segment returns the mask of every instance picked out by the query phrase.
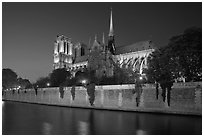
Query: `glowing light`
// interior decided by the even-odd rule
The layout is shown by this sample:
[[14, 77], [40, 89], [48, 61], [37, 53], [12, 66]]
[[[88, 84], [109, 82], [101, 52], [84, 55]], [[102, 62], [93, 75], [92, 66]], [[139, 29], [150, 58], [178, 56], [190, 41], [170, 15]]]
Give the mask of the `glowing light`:
[[136, 129], [136, 134], [139, 135], [147, 135], [147, 132], [141, 129], [137, 130]]
[[22, 86], [19, 86], [15, 89], [20, 89], [21, 87]]
[[90, 131], [89, 127], [89, 123], [88, 122], [80, 121], [78, 123], [78, 129], [77, 127], [79, 135], [88, 135], [89, 133], [89, 129]]
[[3, 100], [2, 103], [2, 107], [5, 105]]
[[44, 122], [43, 124], [43, 128], [42, 131], [43, 129], [43, 134], [46, 135], [52, 134], [51, 133], [53, 127], [50, 123]]
[[140, 75], [139, 79], [142, 80], [143, 79]]
[[50, 85], [50, 83], [47, 83], [48, 88]]
[[72, 55], [72, 50], [73, 46], [72, 48], [73, 45], [72, 44], [68, 44], [68, 55]]
[[83, 84], [86, 84], [87, 80], [81, 80], [82, 85]]

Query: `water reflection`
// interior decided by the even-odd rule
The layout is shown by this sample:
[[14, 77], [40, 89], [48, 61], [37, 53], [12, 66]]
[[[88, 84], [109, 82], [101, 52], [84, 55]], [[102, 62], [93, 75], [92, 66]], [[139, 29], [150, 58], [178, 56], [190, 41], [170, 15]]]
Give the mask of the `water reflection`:
[[29, 135], [52, 134], [56, 135], [60, 134], [67, 135], [77, 135], [75, 134], [85, 135], [89, 134], [94, 135], [113, 135], [146, 134], [156, 134], [154, 135], [163, 134], [201, 134], [201, 130], [202, 122], [201, 117], [186, 116], [174, 115], [167, 115], [153, 114], [130, 112], [111, 111], [99, 110], [95, 110], [74, 108], [60, 107], [48, 106], [31, 104], [11, 102], [5, 102], [3, 106], [2, 115], [2, 122], [3, 128], [2, 126], [3, 135], [9, 134], [18, 135], [26, 134]]
[[51, 134], [52, 126], [50, 123], [44, 122], [42, 126], [42, 133], [45, 135], [50, 135]]
[[147, 132], [141, 129], [137, 130], [136, 131], [136, 135], [147, 135]]
[[88, 135], [89, 133], [89, 123], [88, 122], [80, 121], [78, 123], [78, 131], [79, 135]]
[[4, 101], [2, 101], [2, 109], [4, 106]]

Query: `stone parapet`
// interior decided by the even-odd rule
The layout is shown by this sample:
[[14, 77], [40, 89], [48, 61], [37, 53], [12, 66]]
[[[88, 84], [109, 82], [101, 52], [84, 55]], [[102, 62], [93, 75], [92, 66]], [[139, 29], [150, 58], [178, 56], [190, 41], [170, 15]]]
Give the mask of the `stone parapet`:
[[95, 86], [95, 97], [94, 106], [91, 106], [89, 100], [89, 96], [86, 88], [81, 86], [75, 87], [75, 91], [73, 92], [71, 87], [64, 87], [64, 93], [62, 98], [58, 87], [52, 88], [42, 88], [38, 89], [37, 96], [34, 89], [23, 90], [12, 92], [14, 91], [6, 91], [3, 96], [3, 100], [18, 101], [23, 102], [40, 104], [53, 105], [72, 107], [92, 108], [97, 109], [102, 109], [115, 110], [128, 111], [151, 112], [164, 113], [179, 114], [202, 115], [202, 86], [201, 82], [196, 82], [192, 83], [184, 83], [186, 84], [179, 83], [175, 83], [171, 91], [170, 98], [170, 106], [168, 106], [167, 99], [164, 102], [161, 94], [162, 92], [160, 88], [159, 91], [158, 100], [156, 97], [156, 91], [154, 85], [147, 84], [143, 85], [143, 89], [139, 98], [139, 102], [138, 107], [136, 101], [136, 94], [133, 94], [134, 84], [126, 85], [117, 85]]

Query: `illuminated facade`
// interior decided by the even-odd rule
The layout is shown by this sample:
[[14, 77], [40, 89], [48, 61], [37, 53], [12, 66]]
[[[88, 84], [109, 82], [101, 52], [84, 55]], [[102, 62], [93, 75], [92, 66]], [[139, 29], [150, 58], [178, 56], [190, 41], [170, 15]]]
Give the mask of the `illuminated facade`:
[[62, 36], [57, 36], [56, 40], [54, 44], [54, 63], [53, 65], [54, 69], [62, 68], [66, 68], [67, 67], [71, 64], [73, 63], [73, 45], [70, 39], [65, 36], [61, 35]]
[[86, 45], [82, 43], [78, 43], [74, 44], [72, 43], [71, 39], [63, 35], [59, 35], [61, 36], [57, 36], [56, 40], [54, 44], [54, 60], [53, 69], [64, 68], [70, 69], [74, 67], [77, 67], [82, 66], [87, 64], [88, 63], [84, 62], [80, 60], [85, 56], [83, 55], [87, 55], [88, 51], [87, 47]]
[[78, 70], [85, 68], [88, 66], [88, 56], [93, 52], [98, 51], [102, 54], [103, 54], [105, 58], [105, 62], [102, 61], [103, 66], [99, 69], [96, 70], [96, 74], [101, 75], [101, 74], [105, 74], [107, 76], [112, 76], [113, 74], [113, 65], [111, 65], [111, 61], [109, 60], [110, 58], [115, 62], [119, 62], [119, 63], [121, 67], [124, 65], [128, 66], [132, 66], [133, 70], [137, 71], [141, 74], [143, 74], [143, 69], [147, 67], [147, 58], [154, 50], [154, 44], [150, 41], [144, 41], [125, 46], [120, 46], [116, 47], [115, 44], [113, 25], [112, 11], [111, 9], [110, 22], [110, 28], [108, 36], [108, 42], [106, 45], [104, 34], [102, 40], [101, 44], [98, 40], [96, 36], [93, 45], [89, 47], [83, 43], [79, 43], [73, 44], [70, 38], [65, 37], [67, 36], [60, 35], [62, 36], [57, 36], [55, 43], [54, 50], [54, 60], [53, 69], [64, 68], [66, 68], [75, 74]]

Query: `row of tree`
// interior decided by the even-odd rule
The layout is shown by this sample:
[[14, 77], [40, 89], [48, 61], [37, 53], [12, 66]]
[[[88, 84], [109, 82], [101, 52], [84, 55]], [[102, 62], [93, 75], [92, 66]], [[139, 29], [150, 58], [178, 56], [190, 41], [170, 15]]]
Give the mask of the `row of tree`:
[[44, 77], [40, 77], [34, 84], [36, 86], [40, 88], [51, 86], [52, 87], [58, 87], [66, 81], [71, 78], [71, 73], [64, 68], [60, 69], [56, 69], [51, 72], [48, 76]]
[[6, 68], [2, 70], [2, 85], [3, 89], [18, 88], [18, 87], [23, 88], [31, 88], [32, 86], [32, 85], [28, 79], [24, 79], [18, 76], [12, 69]]

